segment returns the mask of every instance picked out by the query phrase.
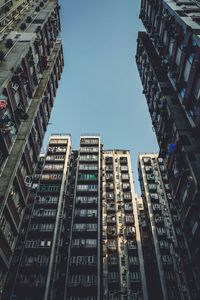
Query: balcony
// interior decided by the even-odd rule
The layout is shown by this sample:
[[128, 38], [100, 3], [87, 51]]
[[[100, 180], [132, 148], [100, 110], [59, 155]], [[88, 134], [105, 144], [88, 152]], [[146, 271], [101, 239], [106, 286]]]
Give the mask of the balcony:
[[112, 251], [116, 251], [117, 249], [117, 242], [118, 241], [109, 239], [107, 243], [107, 246], [108, 250]]
[[105, 168], [106, 173], [109, 172], [113, 172], [113, 165], [106, 165]]
[[129, 256], [129, 264], [134, 266], [138, 266], [139, 264], [139, 258], [136, 256]]
[[27, 289], [34, 288], [44, 288], [45, 286], [46, 280], [46, 276], [45, 276], [41, 274], [36, 273], [32, 273], [27, 275], [26, 274], [22, 274], [21, 276], [17, 278], [17, 285], [22, 288], [29, 288]]
[[83, 145], [88, 145], [86, 146], [91, 145], [89, 146], [95, 145], [93, 146], [99, 145], [99, 139], [91, 139], [93, 138], [89, 139], [85, 138], [81, 138], [80, 143], [81, 148]]
[[51, 194], [55, 193], [59, 193], [60, 191], [60, 184], [59, 186], [57, 185], [50, 185], [40, 184], [39, 187], [38, 192], [41, 193], [49, 193], [47, 194], [51, 193]]
[[98, 192], [98, 185], [90, 184], [92, 185], [77, 185], [77, 191], [80, 192]]
[[155, 176], [152, 174], [146, 174], [147, 181], [150, 182], [155, 182]]
[[12, 196], [9, 196], [7, 200], [7, 205], [10, 212], [13, 218], [16, 225], [16, 227], [18, 227], [20, 222], [20, 216], [15, 204], [14, 203], [14, 198], [13, 200]]
[[96, 164], [80, 164], [79, 166], [79, 170], [82, 171], [97, 171], [98, 169], [98, 165]]
[[151, 158], [147, 158], [143, 157], [142, 159], [145, 166], [151, 166]]
[[86, 204], [84, 205], [90, 204], [88, 205], [93, 204], [97, 204], [98, 200], [98, 198], [93, 196], [77, 196], [76, 199], [76, 203], [79, 204], [84, 204], [82, 205]]
[[122, 187], [123, 191], [126, 191], [124, 192], [129, 191], [130, 191], [131, 188], [129, 183], [122, 183]]
[[78, 224], [74, 224], [73, 227], [73, 232], [85, 232], [83, 233], [90, 232], [97, 232], [98, 228], [96, 223], [76, 223]]
[[79, 158], [80, 163], [81, 162], [86, 162], [84, 161], [91, 162], [98, 162], [99, 160], [99, 159], [98, 155], [80, 155]]
[[129, 174], [122, 174], [121, 177], [122, 182], [127, 181], [131, 180], [130, 179]]
[[167, 255], [163, 255], [161, 256], [163, 264], [166, 265], [172, 265], [172, 260], [171, 256]]
[[70, 275], [68, 281], [68, 286], [71, 287], [86, 287], [90, 288], [97, 285], [97, 279], [96, 275], [90, 274], [91, 275], [87, 275], [83, 274], [85, 275]]
[[120, 164], [123, 165], [127, 165], [128, 161], [126, 157], [120, 157]]
[[124, 191], [123, 196], [124, 202], [129, 202], [132, 200], [132, 196], [131, 193], [125, 192]]
[[79, 173], [78, 179], [79, 183], [81, 181], [87, 181], [85, 182], [89, 181], [93, 182], [93, 181], [97, 182], [98, 180], [98, 174], [81, 174]]
[[126, 229], [126, 236], [127, 238], [131, 238], [135, 237], [136, 232], [135, 231], [135, 227], [133, 226], [127, 226]]
[[130, 275], [130, 279], [131, 283], [140, 283], [141, 281], [141, 276], [140, 272], [131, 272]]
[[113, 203], [114, 204], [108, 203], [106, 207], [108, 213], [109, 212], [115, 212], [115, 204]]
[[156, 215], [154, 216], [155, 224], [160, 225], [164, 225], [164, 221], [163, 217], [159, 215]]
[[107, 220], [106, 218], [108, 225], [110, 223], [111, 224], [115, 224], [116, 222], [116, 216], [114, 215], [107, 215]]
[[117, 231], [115, 226], [108, 226], [107, 229], [107, 234], [111, 236], [116, 236], [117, 235]]
[[108, 265], [113, 266], [119, 265], [118, 264], [118, 256], [113, 254], [109, 254], [108, 257]]
[[55, 209], [43, 209], [39, 208], [41, 209], [34, 209], [32, 216], [34, 217], [41, 218], [55, 218], [56, 216], [57, 210]]
[[48, 233], [48, 232], [52, 233], [54, 230], [54, 223], [31, 223], [30, 228], [29, 226], [29, 231], [32, 232], [38, 232], [40, 235], [42, 231], [43, 232]]
[[95, 239], [73, 239], [72, 242], [72, 248], [97, 248], [97, 240]]
[[80, 147], [80, 154], [83, 153], [98, 153], [99, 152], [99, 148], [97, 147]]
[[50, 146], [49, 146], [47, 150], [47, 153], [50, 154], [62, 154], [60, 153], [65, 154], [66, 152], [66, 147], [62, 146], [52, 146], [54, 147]]
[[49, 155], [47, 156], [46, 157], [46, 161], [49, 162], [64, 162], [65, 158], [65, 155]]
[[127, 243], [128, 250], [136, 250], [137, 249], [137, 245], [136, 241], [130, 240], [128, 240]]
[[112, 183], [106, 183], [106, 192], [113, 191], [114, 189], [114, 184]]
[[132, 203], [126, 203], [125, 202], [124, 207], [125, 212], [129, 212], [133, 211]]
[[45, 206], [50, 204], [55, 205], [56, 203], [56, 206], [58, 202], [58, 198], [57, 196], [53, 196], [47, 195], [49, 196], [36, 196], [36, 198], [35, 198], [37, 202], [35, 203], [37, 204]]
[[80, 217], [85, 218], [97, 218], [98, 214], [97, 213], [97, 209], [76, 209], [75, 212], [75, 217], [82, 218]]
[[167, 237], [167, 233], [165, 228], [157, 228], [157, 231], [158, 237], [162, 239], [162, 238], [166, 238]]
[[43, 248], [43, 249], [47, 248], [45, 249], [50, 249], [51, 245], [52, 242], [49, 240], [26, 240], [25, 244], [25, 248], [30, 249]]
[[128, 215], [127, 213], [125, 216], [125, 223], [127, 224], [131, 223], [132, 225], [134, 222], [134, 218], [132, 214]]
[[150, 193], [155, 193], [157, 190], [157, 185], [155, 184], [148, 184], [148, 188]]
[[113, 157], [106, 157], [105, 160], [105, 164], [108, 165], [112, 165], [113, 163]]
[[41, 180], [42, 181], [61, 181], [62, 179], [62, 174], [44, 174], [40, 176]]
[[124, 172], [128, 172], [129, 171], [128, 166], [126, 166], [122, 165], [120, 169], [122, 173]]
[[58, 171], [63, 171], [64, 165], [62, 164], [45, 164], [44, 169], [44, 171], [55, 171], [53, 172]]
[[104, 176], [106, 177], [106, 181], [113, 181], [114, 178], [112, 173], [108, 173]]
[[117, 272], [108, 272], [108, 282], [111, 283], [119, 283], [119, 273]]
[[92, 266], [97, 266], [97, 257], [95, 256], [71, 256], [70, 259], [70, 266], [80, 267], [83, 266], [89, 267]]
[[114, 201], [115, 197], [114, 193], [112, 192], [108, 193], [106, 193], [106, 197], [107, 201]]

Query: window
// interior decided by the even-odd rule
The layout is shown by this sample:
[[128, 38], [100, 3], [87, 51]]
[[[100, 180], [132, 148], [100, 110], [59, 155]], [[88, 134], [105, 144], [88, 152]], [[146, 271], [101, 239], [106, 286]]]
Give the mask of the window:
[[121, 166], [121, 171], [128, 171], [128, 166]]
[[98, 161], [99, 157], [98, 159], [98, 155], [80, 155], [79, 160], [82, 161]]
[[114, 198], [114, 193], [108, 193], [107, 192], [106, 197], [108, 200], [111, 199], [113, 200]]
[[77, 190], [80, 191], [98, 191], [98, 185], [77, 185]]
[[171, 264], [172, 262], [172, 260], [170, 256], [168, 255], [162, 255], [161, 258], [162, 256], [162, 260], [164, 264]]
[[98, 145], [99, 143], [99, 139], [85, 138], [81, 138], [81, 145], [87, 144], [85, 145], [89, 144], [94, 145]]
[[90, 210], [84, 209], [76, 209], [75, 212], [75, 216], [84, 217], [97, 217], [97, 210], [95, 209], [88, 209]]
[[86, 239], [86, 247], [89, 248], [93, 248], [97, 247], [97, 240], [95, 239]]
[[123, 196], [124, 199], [127, 200], [131, 199], [131, 193], [124, 193]]
[[99, 150], [99, 148], [97, 147], [80, 147], [80, 152], [98, 152]]
[[125, 174], [127, 173], [123, 174], [122, 173], [121, 178], [123, 180], [129, 180], [129, 174]]
[[3, 234], [8, 243], [11, 248], [12, 249], [13, 249], [15, 238], [13, 232], [9, 223], [6, 219], [4, 215], [2, 215], [0, 219], [0, 226]]
[[81, 276], [79, 275], [72, 275], [70, 276], [69, 277], [68, 282], [68, 286], [78, 286], [80, 284], [81, 280]]
[[148, 184], [148, 187], [150, 191], [153, 190], [157, 190], [157, 188], [156, 184]]
[[117, 272], [108, 272], [108, 281], [111, 282], [117, 282], [119, 279], [119, 273]]
[[139, 272], [131, 272], [130, 275], [130, 279], [132, 282], [135, 281], [140, 281], [140, 279], [141, 277]]
[[147, 180], [151, 181], [152, 179], [154, 181], [155, 180], [155, 176], [152, 174], [147, 174], [146, 176]]
[[115, 215], [107, 215], [107, 222], [114, 223], [116, 222], [116, 219]]
[[130, 184], [128, 183], [123, 183], [122, 186], [123, 190], [127, 190], [130, 189]]
[[75, 248], [83, 247], [86, 248], [84, 247], [89, 248], [93, 248], [97, 247], [97, 240], [95, 239], [73, 239], [72, 242], [72, 247]]
[[108, 240], [108, 248], [112, 250], [116, 250], [117, 248], [117, 244], [116, 240]]
[[113, 265], [119, 264], [118, 263], [118, 256], [116, 255], [108, 255], [108, 264]]
[[87, 224], [87, 231], [97, 231], [97, 224]]
[[129, 240], [127, 241], [128, 249], [137, 249], [137, 246], [135, 241]]
[[154, 193], [151, 193], [150, 196], [152, 201], [157, 202], [154, 200], [158, 200], [159, 199], [158, 194]]
[[129, 259], [129, 263], [133, 265], [138, 265], [139, 261], [137, 256], [130, 256]]
[[125, 222], [128, 223], [134, 223], [134, 220], [133, 215], [125, 215]]
[[126, 232], [127, 236], [132, 236], [135, 232], [135, 228], [131, 226], [127, 226], [126, 228]]
[[78, 202], [83, 203], [97, 203], [98, 198], [96, 197], [91, 197], [83, 196], [79, 196], [77, 197], [76, 198], [76, 203], [80, 203]]
[[74, 224], [73, 227], [73, 231], [84, 231], [86, 228], [86, 224]]
[[96, 265], [97, 263], [97, 257], [95, 256], [71, 256], [70, 260], [70, 264], [73, 265], [77, 265], [75, 266], [82, 265]]

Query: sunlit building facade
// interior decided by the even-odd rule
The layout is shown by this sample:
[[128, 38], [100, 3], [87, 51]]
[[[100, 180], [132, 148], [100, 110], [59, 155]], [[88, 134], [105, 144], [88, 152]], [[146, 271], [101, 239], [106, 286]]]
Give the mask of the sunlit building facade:
[[132, 172], [130, 152], [126, 150], [113, 150], [107, 151], [103, 151], [102, 178], [102, 217], [103, 221], [102, 226], [103, 258], [103, 288], [104, 294], [102, 298], [106, 300], [137, 299], [148, 299], [146, 280], [141, 243], [141, 239], [139, 227], [138, 217], [137, 198], [134, 189], [133, 176]]

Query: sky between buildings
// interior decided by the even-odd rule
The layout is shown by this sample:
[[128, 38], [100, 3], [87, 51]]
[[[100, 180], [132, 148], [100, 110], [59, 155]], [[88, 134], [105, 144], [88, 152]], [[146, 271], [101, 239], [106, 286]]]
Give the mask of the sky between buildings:
[[45, 137], [44, 148], [46, 148], [47, 142], [51, 133], [70, 133], [72, 137], [73, 148], [78, 149], [80, 134], [99, 133], [105, 149], [129, 149], [131, 152], [136, 191], [140, 194], [137, 176], [137, 157], [139, 152], [158, 152], [158, 147], [144, 96], [135, 61], [136, 43], [138, 30], [143, 30], [142, 24], [138, 17], [140, 4], [140, 0], [60, 0], [61, 10], [60, 9], [62, 30], [61, 37], [63, 41], [65, 65], [47, 132]]

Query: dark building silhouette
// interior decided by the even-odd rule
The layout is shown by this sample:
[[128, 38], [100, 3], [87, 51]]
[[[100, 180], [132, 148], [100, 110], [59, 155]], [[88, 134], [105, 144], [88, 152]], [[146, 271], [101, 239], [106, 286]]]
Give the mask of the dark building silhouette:
[[14, 0], [12, 1], [0, 1], [0, 117], [0, 295], [1, 295], [6, 275], [9, 268], [11, 259], [19, 232], [27, 200], [28, 190], [24, 184], [24, 180], [26, 176], [34, 172], [44, 135], [47, 127], [54, 101], [54, 99], [63, 67], [63, 55], [61, 42], [58, 38], [60, 30], [59, 8], [58, 1], [53, 0], [45, 1], [28, 1], [30, 0], [18, 1]]
[[200, 31], [199, 14], [200, 5], [198, 1], [187, 1], [143, 0], [141, 4], [140, 17], [146, 29], [146, 32], [139, 32], [136, 59], [143, 87], [152, 120], [152, 127], [156, 134], [160, 150], [160, 156], [164, 158], [169, 177], [169, 181], [172, 191], [173, 201], [180, 217], [181, 227], [186, 243], [188, 263], [192, 269], [194, 279], [193, 291], [194, 289], [193, 299], [200, 299], [200, 224], [199, 220], [200, 212], [200, 207], [199, 203], [200, 195], [200, 129], [199, 125], [200, 117], [199, 111], [200, 105], [199, 99], [200, 83], [199, 69], [200, 61], [200, 46], [199, 35]]
[[35, 174], [26, 178], [26, 184], [30, 190], [30, 194], [18, 241], [13, 258], [3, 295], [3, 299], [29, 300], [34, 299], [63, 299], [68, 300], [127, 299], [148, 300], [138, 218], [137, 202], [134, 190], [129, 150], [103, 150], [99, 135], [81, 136], [79, 151], [74, 151], [71, 147], [71, 139], [69, 135], [52, 135], [45, 155], [41, 155]]
[[146, 274], [149, 297], [150, 300], [157, 299], [177, 299], [196, 299], [196, 292], [194, 289], [194, 279], [191, 266], [187, 256], [188, 255], [183, 233], [181, 228], [180, 217], [177, 209], [173, 202], [170, 186], [163, 159], [158, 156], [158, 154], [147, 153], [138, 155], [138, 168], [142, 197], [139, 201], [139, 213], [141, 236], [141, 241], [143, 250], [145, 270]]

